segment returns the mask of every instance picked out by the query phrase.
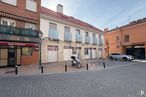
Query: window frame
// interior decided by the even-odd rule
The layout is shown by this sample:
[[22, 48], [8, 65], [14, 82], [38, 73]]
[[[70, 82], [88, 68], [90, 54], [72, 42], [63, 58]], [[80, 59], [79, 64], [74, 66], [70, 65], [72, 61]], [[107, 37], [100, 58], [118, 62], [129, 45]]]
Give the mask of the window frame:
[[[57, 30], [57, 24], [55, 23], [49, 22], [49, 30], [53, 30]], [[52, 29], [50, 25], [52, 25], [52, 24], [56, 26], [55, 29], [53, 27]]]
[[77, 35], [81, 35], [81, 31], [78, 29], [76, 29], [76, 33]]
[[18, 0], [15, 0], [15, 4], [11, 2], [6, 1], [8, 2], [4, 1], [6, 0], [0, 0], [0, 2], [2, 2], [13, 6], [17, 6], [17, 4]]
[[124, 35], [124, 42], [129, 42], [129, 40], [130, 38], [128, 34], [126, 35]]
[[[33, 12], [37, 12], [37, 8], [38, 4], [37, 6], [37, 0], [29, 0], [30, 1], [26, 0], [26, 8], [25, 6], [26, 10], [28, 10]], [[29, 9], [27, 4], [31, 4], [27, 2], [34, 2], [35, 1], [36, 4], [35, 9], [31, 9], [32, 7], [30, 8]]]
[[[66, 32], [70, 33], [70, 28], [71, 27], [65, 26], [64, 25], [64, 32]], [[65, 30], [66, 28], [69, 29], [69, 31], [67, 31]]]
[[89, 48], [84, 48], [84, 55], [89, 55]]
[[[27, 47], [23, 46], [22, 48], [21, 46], [21, 55], [24, 56], [32, 56], [33, 54], [33, 48], [31, 47]], [[24, 54], [23, 52], [23, 48], [31, 48], [31, 54]]]
[[1, 24], [4, 25], [3, 22], [3, 21], [7, 22], [7, 26], [13, 26], [9, 24], [14, 23], [13, 27], [17, 26], [16, 25], [16, 21], [12, 19], [7, 18], [3, 18], [2, 16], [1, 20]]

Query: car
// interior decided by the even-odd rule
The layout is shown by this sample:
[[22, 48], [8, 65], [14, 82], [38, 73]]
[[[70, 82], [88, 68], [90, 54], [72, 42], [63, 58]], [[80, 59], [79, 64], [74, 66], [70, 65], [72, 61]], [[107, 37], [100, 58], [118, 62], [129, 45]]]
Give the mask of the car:
[[134, 60], [134, 57], [130, 55], [123, 54], [117, 53], [112, 53], [111, 55], [110, 53], [109, 59], [112, 60], [119, 60], [130, 61]]

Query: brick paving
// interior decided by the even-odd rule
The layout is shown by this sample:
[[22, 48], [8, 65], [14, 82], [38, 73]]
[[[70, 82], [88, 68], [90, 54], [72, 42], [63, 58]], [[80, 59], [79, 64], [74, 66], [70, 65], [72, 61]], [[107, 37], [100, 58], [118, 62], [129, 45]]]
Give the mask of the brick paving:
[[[52, 63], [44, 64], [44, 74], [62, 73], [64, 73], [65, 71], [65, 65], [69, 66], [68, 67], [68, 71], [67, 72], [77, 72], [86, 71], [86, 65], [88, 62], [89, 66], [89, 70], [99, 70], [103, 69], [103, 61], [106, 63], [106, 68], [119, 66], [123, 65], [122, 66], [130, 64], [134, 64], [136, 62], [132, 62], [118, 61], [103, 60], [98, 60], [100, 59], [96, 60], [95, 59], [93, 60], [82, 60], [82, 63], [84, 67], [80, 69], [71, 66], [71, 62], [70, 61], [66, 62], [60, 62]], [[41, 70], [39, 69], [39, 65], [31, 65], [27, 66], [18, 66], [18, 75], [37, 75], [41, 74]], [[15, 75], [15, 71], [14, 73], [15, 68], [0, 68], [0, 76], [11, 76]]]
[[43, 75], [23, 76], [8, 76], [0, 77], [0, 97], [146, 97], [146, 95], [140, 92], [141, 91], [146, 91], [146, 76], [145, 78], [146, 72], [146, 64], [138, 63], [136, 64], [127, 65], [123, 66], [109, 69], [109, 68], [102, 70], [90, 71], [82, 72], [70, 73], [66, 73]]

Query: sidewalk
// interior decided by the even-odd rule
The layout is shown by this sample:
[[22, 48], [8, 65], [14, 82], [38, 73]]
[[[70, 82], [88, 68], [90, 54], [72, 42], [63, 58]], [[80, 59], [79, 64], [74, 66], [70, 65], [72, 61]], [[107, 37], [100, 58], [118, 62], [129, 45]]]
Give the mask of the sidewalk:
[[[81, 60], [81, 62], [83, 66], [83, 67], [79, 69], [80, 68], [72, 67], [71, 65], [71, 61], [63, 62], [56, 62], [52, 63], [44, 64], [44, 73], [42, 74], [46, 74], [61, 73], [65, 73], [65, 65], [67, 65], [67, 72], [79, 72], [86, 71], [87, 69], [87, 65], [86, 65], [88, 62], [88, 70], [100, 70], [103, 69], [103, 61], [105, 62], [106, 68], [119, 66], [122, 65], [122, 66], [130, 64], [134, 64], [136, 62], [122, 61], [116, 61], [97, 59], [99, 60], [95, 59], [92, 59], [94, 60]], [[41, 69], [39, 69], [39, 65], [31, 65], [27, 66], [18, 66], [18, 75], [40, 75], [41, 73]], [[15, 75], [15, 68], [10, 67], [8, 68], [0, 68], [0, 76], [11, 76]]]
[[[72, 67], [71, 65], [71, 61], [63, 62], [56, 62], [52, 63], [44, 64], [44, 73], [42, 74], [46, 74], [61, 73], [65, 73], [65, 65], [67, 65], [67, 72], [77, 72], [86, 71], [86, 65], [88, 62], [88, 69], [90, 70], [94, 70], [103, 69], [103, 68], [102, 64], [99, 64], [98, 60], [82, 60], [81, 62], [83, 66], [83, 67], [79, 69], [80, 68]], [[30, 65], [26, 66], [18, 66], [18, 75], [40, 75], [41, 73], [41, 69], [39, 69], [39, 65]], [[6, 68], [0, 68], [0, 76], [11, 76], [15, 75], [15, 68], [13, 67], [8, 67]]]

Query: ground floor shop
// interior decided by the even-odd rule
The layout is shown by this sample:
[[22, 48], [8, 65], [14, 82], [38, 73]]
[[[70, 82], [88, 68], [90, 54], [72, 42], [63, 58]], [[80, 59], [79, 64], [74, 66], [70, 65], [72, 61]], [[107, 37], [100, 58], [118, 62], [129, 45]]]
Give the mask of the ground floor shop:
[[42, 44], [42, 54], [41, 52], [42, 59], [42, 63], [56, 62], [59, 61], [66, 61], [71, 60], [71, 56], [75, 56], [80, 58], [82, 60], [91, 59], [102, 58], [103, 54], [102, 50], [104, 49], [102, 47], [98, 47], [97, 45], [86, 44], [88, 45], [84, 44], [78, 43], [69, 43], [57, 41], [49, 41], [45, 40]]
[[0, 67], [12, 66], [19, 65], [25, 65], [38, 64], [39, 51], [38, 44], [30, 43], [13, 42], [8, 42], [0, 41]]

